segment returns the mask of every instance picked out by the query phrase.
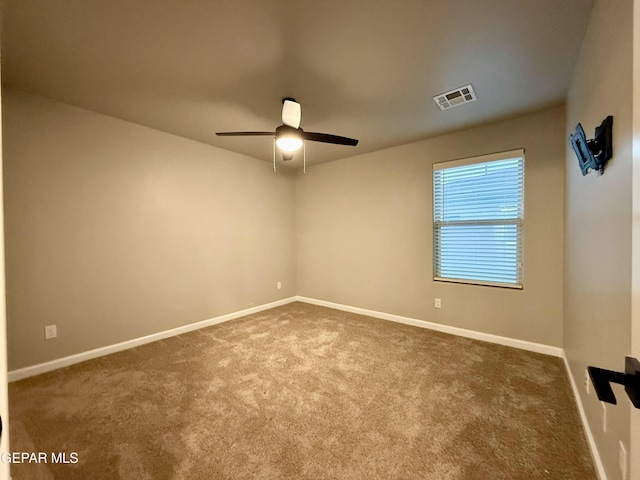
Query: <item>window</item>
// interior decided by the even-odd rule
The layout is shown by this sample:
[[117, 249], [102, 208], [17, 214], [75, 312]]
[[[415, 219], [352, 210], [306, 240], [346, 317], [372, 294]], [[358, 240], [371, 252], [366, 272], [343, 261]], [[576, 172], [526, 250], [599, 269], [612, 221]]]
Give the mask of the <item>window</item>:
[[524, 204], [524, 149], [461, 160], [440, 163], [433, 166], [434, 280], [522, 288], [522, 247]]

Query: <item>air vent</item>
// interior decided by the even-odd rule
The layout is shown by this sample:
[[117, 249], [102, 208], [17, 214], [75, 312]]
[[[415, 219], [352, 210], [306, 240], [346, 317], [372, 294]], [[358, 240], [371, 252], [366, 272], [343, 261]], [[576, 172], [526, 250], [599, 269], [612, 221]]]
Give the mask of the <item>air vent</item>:
[[441, 110], [444, 110], [476, 100], [476, 96], [471, 85], [470, 84], [435, 96], [432, 98]]

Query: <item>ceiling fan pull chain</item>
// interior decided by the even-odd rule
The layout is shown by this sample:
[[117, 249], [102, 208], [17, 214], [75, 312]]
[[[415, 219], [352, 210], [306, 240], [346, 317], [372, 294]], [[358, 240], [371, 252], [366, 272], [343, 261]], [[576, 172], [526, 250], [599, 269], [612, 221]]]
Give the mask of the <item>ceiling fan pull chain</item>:
[[303, 141], [303, 174], [306, 174], [306, 145]]
[[276, 171], [276, 141], [274, 137], [273, 144], [273, 168], [274, 174]]

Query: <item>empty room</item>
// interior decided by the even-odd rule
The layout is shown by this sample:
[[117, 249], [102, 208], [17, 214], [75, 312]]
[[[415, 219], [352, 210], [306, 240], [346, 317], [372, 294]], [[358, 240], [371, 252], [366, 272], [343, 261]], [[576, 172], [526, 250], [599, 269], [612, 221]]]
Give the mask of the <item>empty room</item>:
[[640, 72], [640, 8], [631, 0], [227, 0], [199, 1], [3, 0], [0, 6], [2, 193], [0, 311], [0, 479], [384, 479], [485, 480], [492, 479], [628, 480], [640, 478], [640, 141]]

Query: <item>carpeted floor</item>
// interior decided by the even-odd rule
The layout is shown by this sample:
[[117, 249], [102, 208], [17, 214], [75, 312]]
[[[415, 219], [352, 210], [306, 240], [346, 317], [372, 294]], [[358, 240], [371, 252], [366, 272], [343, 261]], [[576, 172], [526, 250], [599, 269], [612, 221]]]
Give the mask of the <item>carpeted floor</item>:
[[278, 308], [10, 384], [11, 451], [54, 452], [77, 453], [78, 463], [54, 464], [49, 463], [12, 465], [13, 480], [58, 479], [314, 479], [484, 479], [596, 479], [593, 467], [563, 363], [560, 359], [302, 303], [294, 303]]

